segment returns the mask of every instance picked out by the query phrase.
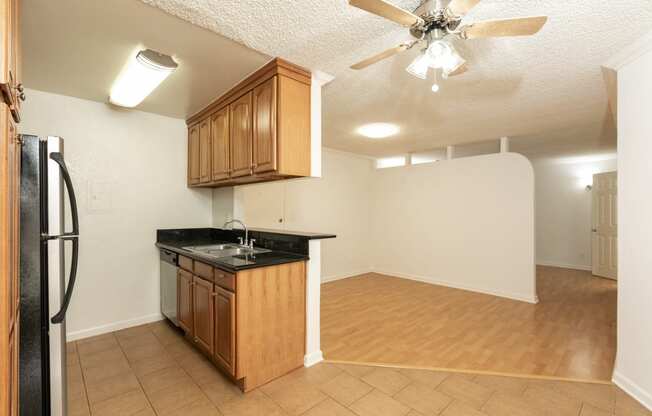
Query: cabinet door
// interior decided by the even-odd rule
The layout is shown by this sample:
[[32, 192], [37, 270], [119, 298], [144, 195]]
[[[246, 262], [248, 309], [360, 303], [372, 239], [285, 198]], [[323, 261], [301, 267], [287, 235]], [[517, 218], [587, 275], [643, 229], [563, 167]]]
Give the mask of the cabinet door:
[[229, 124], [229, 108], [228, 106], [214, 113], [211, 118], [212, 157], [212, 181], [227, 179], [230, 175], [230, 164], [229, 139], [230, 135]]
[[208, 118], [201, 121], [199, 129], [199, 144], [200, 166], [200, 183], [210, 182], [211, 178], [211, 155], [212, 151], [211, 144], [210, 125], [210, 121]]
[[20, 85], [20, 64], [19, 15], [19, 0], [2, 0], [0, 3], [0, 18], [4, 21], [0, 22], [1, 39], [2, 45], [4, 45], [1, 58], [0, 85], [5, 102], [9, 105], [13, 117], [15, 121], [19, 121], [20, 100], [19, 96], [22, 91], [22, 85]]
[[235, 294], [215, 285], [214, 307], [215, 313], [215, 351], [214, 356], [217, 362], [221, 364], [231, 375], [235, 375], [235, 340], [236, 320], [235, 322], [236, 301]]
[[193, 336], [193, 306], [192, 297], [193, 275], [179, 268], [178, 272], [177, 301], [177, 315], [179, 322], [179, 326], [189, 335]]
[[199, 124], [189, 127], [188, 142], [188, 168], [189, 184], [198, 184], [200, 181], [200, 132], [200, 128]]
[[194, 339], [197, 344], [208, 353], [213, 354], [214, 309], [213, 298], [213, 284], [210, 282], [196, 276], [193, 276], [193, 309]]
[[8, 227], [8, 231], [11, 239], [14, 243], [9, 247], [9, 252], [10, 256], [9, 260], [10, 272], [8, 282], [9, 328], [10, 332], [13, 328], [18, 326], [18, 320], [17, 315], [19, 307], [20, 289], [19, 279], [20, 271], [20, 185], [20, 169], [21, 147], [18, 141], [16, 127], [7, 112], [3, 110], [2, 115], [5, 119], [7, 127], [7, 135], [9, 141], [8, 150], [8, 160], [10, 164], [9, 168], [10, 174], [8, 193], [10, 204], [10, 211]]
[[255, 88], [253, 92], [253, 163], [255, 173], [261, 173], [277, 170], [277, 127], [276, 123], [277, 119], [277, 77], [276, 76]]
[[241, 97], [233, 103], [229, 105], [230, 131], [231, 175], [233, 177], [238, 177], [251, 175], [252, 169], [252, 93], [250, 92]]

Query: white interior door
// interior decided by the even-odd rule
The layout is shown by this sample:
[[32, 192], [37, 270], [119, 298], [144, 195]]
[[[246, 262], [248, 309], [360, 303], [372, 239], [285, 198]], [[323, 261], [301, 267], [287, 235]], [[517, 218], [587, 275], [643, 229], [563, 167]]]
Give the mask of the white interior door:
[[606, 278], [617, 279], [617, 173], [615, 172], [600, 173], [593, 176], [592, 201], [592, 273], [597, 276], [608, 277]]

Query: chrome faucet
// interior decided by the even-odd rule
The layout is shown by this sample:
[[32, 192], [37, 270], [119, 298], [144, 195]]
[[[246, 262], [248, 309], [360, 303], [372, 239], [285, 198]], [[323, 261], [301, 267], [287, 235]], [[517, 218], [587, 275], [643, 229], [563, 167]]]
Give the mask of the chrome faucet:
[[[248, 230], [245, 224], [241, 221], [237, 219], [231, 219], [233, 220], [226, 221], [223, 226], [225, 229], [228, 225], [236, 223], [240, 224], [243, 228], [245, 232], [245, 235], [244, 242], [240, 236], [239, 238], [241, 246], [242, 245], [247, 246], [251, 245], [252, 249], [253, 247], [253, 239], [250, 244], [250, 242], [248, 236]], [[233, 226], [230, 228], [233, 229]]]

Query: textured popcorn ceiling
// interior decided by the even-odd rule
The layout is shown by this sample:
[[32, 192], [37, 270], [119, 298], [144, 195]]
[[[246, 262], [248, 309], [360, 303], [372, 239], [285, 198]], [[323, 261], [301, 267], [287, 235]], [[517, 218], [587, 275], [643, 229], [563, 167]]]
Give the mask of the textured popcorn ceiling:
[[[599, 66], [619, 50], [652, 28], [652, 1], [646, 0], [484, 0], [467, 17], [468, 21], [544, 14], [551, 17], [543, 30], [534, 37], [462, 41], [457, 42], [460, 51], [470, 62], [470, 71], [462, 76], [441, 82], [441, 91], [435, 95], [430, 90], [431, 82], [415, 79], [403, 70], [418, 51], [413, 50], [358, 72], [347, 69], [350, 64], [409, 38], [408, 31], [394, 24], [349, 6], [345, 0], [141, 0], [178, 17], [223, 35], [267, 55], [283, 57], [312, 69], [319, 69], [335, 75], [336, 79], [324, 89], [324, 142], [326, 146], [369, 155], [388, 155], [431, 148], [443, 145], [483, 140], [506, 135], [517, 141], [540, 144], [549, 140], [558, 146], [580, 152], [595, 145], [614, 148], [614, 129], [603, 129], [608, 104]], [[402, 132], [393, 138], [375, 141], [358, 136], [354, 131], [360, 124], [377, 121], [398, 123]], [[392, 1], [408, 9], [414, 9], [420, 2], [413, 0]], [[559, 144], [576, 141], [576, 146]]]

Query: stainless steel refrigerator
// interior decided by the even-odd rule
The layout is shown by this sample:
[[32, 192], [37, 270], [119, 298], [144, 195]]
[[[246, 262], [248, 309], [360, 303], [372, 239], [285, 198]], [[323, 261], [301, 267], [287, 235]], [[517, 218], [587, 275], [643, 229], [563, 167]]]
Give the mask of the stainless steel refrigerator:
[[[66, 336], [65, 315], [72, 296], [77, 271], [79, 226], [75, 196], [70, 176], [63, 157], [63, 140], [58, 137], [39, 138], [34, 136], [22, 135], [21, 178], [21, 245], [20, 348], [20, 377], [19, 388], [21, 416], [35, 416], [39, 415], [66, 416]], [[71, 231], [64, 231], [64, 185], [70, 201]], [[71, 249], [70, 276], [65, 278], [65, 251], [69, 245]]]

